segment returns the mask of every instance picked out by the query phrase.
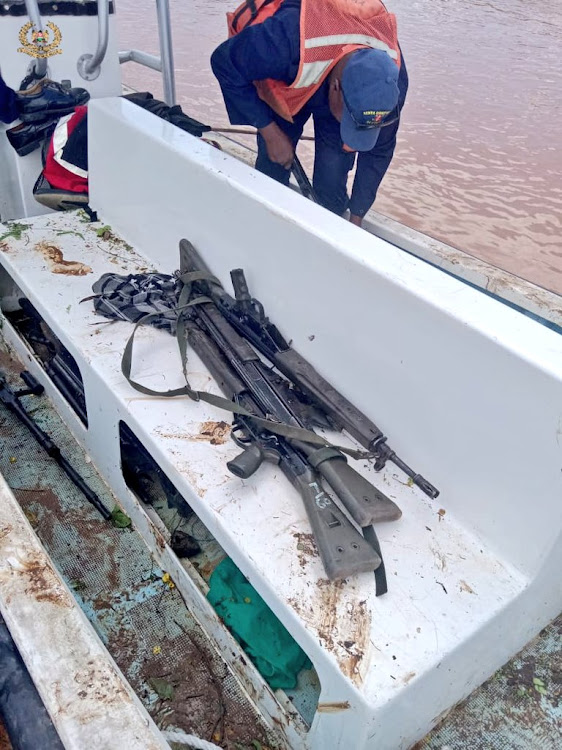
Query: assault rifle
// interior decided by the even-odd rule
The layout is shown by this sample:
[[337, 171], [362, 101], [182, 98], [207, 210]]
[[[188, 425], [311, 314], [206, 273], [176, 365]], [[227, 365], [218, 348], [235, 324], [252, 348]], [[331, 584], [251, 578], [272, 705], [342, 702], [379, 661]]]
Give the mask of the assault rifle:
[[29, 395], [40, 395], [44, 392], [44, 388], [34, 377], [31, 373], [24, 371], [19, 375], [28, 387], [14, 392], [0, 372], [0, 402], [6, 406], [28, 430], [49, 456], [55, 460], [70, 479], [79, 489], [105, 520], [112, 520], [112, 515], [94, 491], [88, 486], [50, 438], [39, 426], [29, 414], [20, 402], [21, 397]]
[[230, 273], [236, 298], [228, 294], [218, 280], [214, 278], [203, 260], [190, 244], [183, 240], [180, 244], [180, 252], [184, 260], [183, 270], [207, 274], [211, 278], [205, 285], [205, 290], [224, 318], [274, 366], [289, 379], [294, 386], [308, 397], [313, 404], [327, 415], [336, 429], [344, 429], [373, 455], [375, 460], [374, 469], [380, 472], [389, 460], [405, 473], [412, 483], [434, 500], [440, 492], [426, 479], [405, 463], [387, 443], [387, 438], [375, 423], [371, 421], [319, 374], [308, 361], [292, 348], [274, 324], [266, 317], [263, 305], [250, 295], [243, 270], [237, 268]]
[[298, 157], [295, 154], [291, 170], [297, 182], [299, 188], [303, 196], [318, 204], [319, 201], [312, 185]]
[[[197, 303], [184, 307], [178, 322], [178, 339], [184, 336], [206, 366], [227, 398], [236, 405], [232, 436], [243, 452], [227, 464], [229, 470], [238, 477], [249, 478], [265, 460], [277, 464], [301, 495], [327, 575], [332, 579], [344, 578], [356, 573], [381, 569], [382, 562], [376, 537], [371, 533], [369, 542], [330, 496], [322, 481], [326, 483], [359, 526], [369, 526], [376, 521], [398, 519], [402, 513], [396, 505], [348, 464], [344, 454], [334, 446], [322, 445], [322, 440], [309, 432], [312, 427], [327, 422], [298, 397], [298, 393], [286, 380], [264, 364], [256, 352], [228, 321], [209, 294], [218, 282], [205, 270], [201, 273], [192, 273], [196, 250], [184, 239], [180, 246], [181, 268], [180, 277], [190, 288], [189, 298]], [[379, 574], [378, 594], [387, 588]], [[316, 445], [310, 442], [311, 437], [316, 438]]]

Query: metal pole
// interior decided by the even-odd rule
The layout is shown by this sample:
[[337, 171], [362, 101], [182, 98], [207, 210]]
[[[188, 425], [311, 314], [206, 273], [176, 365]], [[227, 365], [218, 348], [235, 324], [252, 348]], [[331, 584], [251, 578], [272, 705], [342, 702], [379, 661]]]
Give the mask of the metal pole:
[[165, 102], [170, 106], [174, 105], [176, 101], [175, 90], [175, 82], [172, 41], [169, 4], [169, 0], [156, 0], [160, 49], [160, 57], [162, 66], [163, 88]]
[[97, 0], [98, 27], [98, 41], [96, 50], [94, 55], [89, 54], [85, 54], [79, 57], [77, 65], [78, 71], [82, 78], [89, 81], [94, 80], [98, 77], [101, 71], [101, 64], [105, 57], [107, 51], [109, 34], [109, 0]]
[[[27, 14], [36, 32], [43, 32], [43, 30], [38, 2], [37, 0], [25, 0]], [[34, 70], [37, 78], [41, 78], [45, 77], [47, 70], [47, 58], [36, 58], [30, 65], [30, 69]]]
[[130, 50], [121, 51], [118, 53], [120, 65], [131, 61], [160, 72], [162, 71], [162, 66], [160, 58], [156, 56], [139, 50], [134, 49]]

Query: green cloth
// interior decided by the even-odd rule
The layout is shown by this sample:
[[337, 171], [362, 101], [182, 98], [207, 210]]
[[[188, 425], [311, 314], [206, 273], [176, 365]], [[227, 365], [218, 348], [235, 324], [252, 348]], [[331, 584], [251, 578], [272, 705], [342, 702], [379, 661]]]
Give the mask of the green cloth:
[[230, 558], [226, 558], [217, 567], [210, 577], [210, 589], [207, 596], [210, 603], [241, 645], [272, 689], [290, 689], [296, 687], [298, 674], [303, 669], [313, 666], [304, 652], [250, 584]]

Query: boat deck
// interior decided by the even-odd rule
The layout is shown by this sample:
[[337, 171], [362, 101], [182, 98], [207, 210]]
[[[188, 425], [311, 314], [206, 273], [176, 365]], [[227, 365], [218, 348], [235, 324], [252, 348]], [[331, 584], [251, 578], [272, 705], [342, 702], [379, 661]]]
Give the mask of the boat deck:
[[[106, 522], [16, 418], [0, 404], [0, 470], [49, 555], [97, 633], [160, 729], [181, 729], [223, 746], [254, 750], [254, 740], [266, 746], [277, 747], [275, 735], [263, 723], [242, 690], [189, 611], [177, 589], [163, 579], [164, 571], [155, 563], [141, 537], [131, 529], [119, 529]], [[116, 501], [45, 396], [26, 398], [26, 407], [108, 508], [113, 508]], [[24, 368], [0, 350], [0, 370], [9, 376], [13, 387], [22, 387], [17, 374]]]
[[[104, 171], [102, 159], [93, 159], [92, 202], [103, 222], [93, 225], [75, 215], [38, 217], [22, 228], [6, 227], [0, 252], [7, 309], [25, 295], [74, 359], [83, 377], [89, 425], [85, 427], [44, 372], [30, 361], [63, 418], [124, 507], [162, 571], [167, 570], [197, 618], [220, 644], [221, 653], [270, 722], [282, 721], [290, 747], [395, 750], [408, 747], [436, 724], [445, 709], [467, 695], [559, 612], [555, 577], [556, 495], [560, 474], [551, 403], [561, 393], [555, 334], [345, 224], [224, 155], [122, 101], [92, 105], [93, 149], [102, 148], [107, 138], [120, 155], [123, 169]], [[389, 595], [377, 598], [372, 574], [329, 583], [313, 546], [304, 542], [310, 529], [300, 498], [271, 465], [244, 482], [228, 474], [224, 464], [237, 450], [225, 433], [220, 440], [207, 427], [224, 425], [225, 413], [199, 402], [150, 398], [131, 390], [119, 367], [131, 325], [97, 318], [89, 301], [92, 283], [105, 272], [130, 273], [152, 269], [171, 273], [177, 266], [177, 241], [183, 235], [192, 240], [221, 279], [234, 264], [251, 269], [250, 283], [280, 326], [292, 335], [296, 346], [367, 413], [379, 419], [402, 454], [443, 491], [437, 502], [429, 500], [390, 467], [378, 474], [368, 462], [355, 466], [402, 507], [403, 518], [378, 528], [389, 579]], [[314, 717], [269, 690], [233, 653], [223, 628], [185, 566], [174, 556], [165, 522], [160, 524], [126, 487], [119, 457], [119, 435], [122, 423], [133, 432], [204, 525], [310, 657], [322, 687]], [[135, 348], [133, 376], [149, 387], [165, 390], [181, 386], [183, 378], [174, 339], [160, 330], [140, 328]], [[541, 471], [530, 472], [518, 461], [520, 424], [532, 424], [539, 438], [533, 446]], [[188, 375], [193, 387], [212, 391], [216, 387], [198, 358], [190, 355]], [[216, 203], [240, 214], [227, 232], [207, 215]], [[135, 179], [140, 148], [161, 179], [147, 183]], [[29, 350], [7, 322], [4, 335], [25, 360]], [[314, 308], [306, 304], [321, 265], [324, 294], [316, 294]], [[387, 319], [374, 342], [372, 322], [382, 310]], [[494, 378], [473, 377], [480, 363], [495, 373]], [[520, 523], [530, 495], [537, 512]], [[330, 314], [330, 299], [344, 300], [336, 316]], [[539, 681], [532, 686], [543, 701], [547, 688]], [[481, 414], [486, 413], [488, 427], [483, 434]], [[252, 225], [239, 217], [252, 214]]]
[[[163, 571], [154, 562], [141, 538], [132, 530], [117, 530], [106, 523], [10, 413], [0, 406], [0, 469], [33, 527], [90, 622], [159, 727], [180, 727], [228, 748], [246, 748], [274, 746], [275, 741], [260, 722], [220, 659], [205, 646], [206, 639], [190, 614], [176, 588], [171, 590], [162, 580]], [[562, 721], [562, 616], [545, 629], [537, 639], [469, 697], [450, 712], [440, 725], [416, 746], [416, 750], [455, 750], [468, 747], [479, 750], [558, 750]], [[34, 417], [69, 457], [89, 484], [109, 506], [115, 501], [46, 397], [32, 397], [26, 402]], [[24, 367], [2, 350], [0, 354], [0, 369], [8, 374], [13, 385], [18, 385], [18, 374]], [[164, 697], [170, 691], [174, 698]]]

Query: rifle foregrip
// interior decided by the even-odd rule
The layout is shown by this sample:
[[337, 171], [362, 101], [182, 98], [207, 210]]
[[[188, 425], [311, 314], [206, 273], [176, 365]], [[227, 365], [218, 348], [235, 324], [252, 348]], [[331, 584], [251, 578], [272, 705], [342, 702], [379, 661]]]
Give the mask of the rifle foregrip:
[[341, 511], [322, 490], [318, 483], [317, 478], [311, 470], [290, 479], [301, 494], [322, 562], [329, 579], [334, 580], [342, 579], [359, 573], [377, 570], [381, 563], [381, 558]]
[[352, 467], [347, 462], [343, 454], [333, 448], [323, 448], [319, 449], [303, 442], [292, 440], [292, 444], [305, 454], [310, 465], [323, 476], [357, 524], [362, 527], [381, 522], [398, 520], [402, 514], [400, 508], [382, 492]]
[[319, 465], [317, 469], [330, 485], [354, 520], [362, 527], [368, 526], [375, 523], [398, 520], [402, 514], [400, 508], [389, 498], [342, 459], [326, 461]]

